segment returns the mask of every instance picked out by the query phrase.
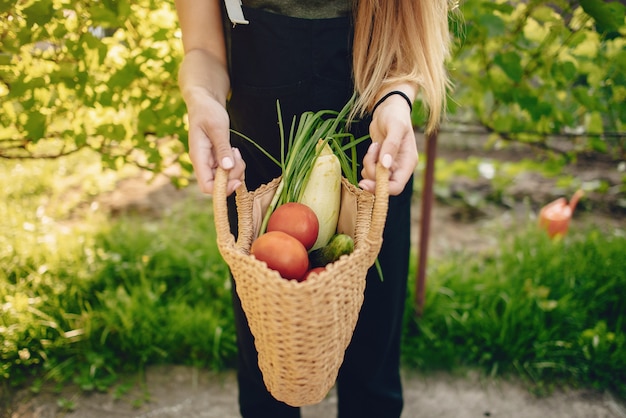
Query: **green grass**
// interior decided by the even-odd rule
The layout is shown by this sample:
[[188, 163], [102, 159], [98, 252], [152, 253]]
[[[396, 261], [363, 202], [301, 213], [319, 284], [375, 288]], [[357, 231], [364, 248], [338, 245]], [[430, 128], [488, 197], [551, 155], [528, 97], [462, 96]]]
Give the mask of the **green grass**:
[[[130, 215], [112, 218], [90, 202], [99, 194], [113, 189], [118, 178], [135, 172], [110, 173], [100, 170], [97, 158], [86, 154], [55, 161], [4, 162], [0, 168], [0, 215], [3, 219], [0, 237], [0, 380], [4, 385], [39, 384], [45, 380], [76, 383], [86, 390], [107, 389], [124, 372], [142, 370], [146, 365], [158, 363], [185, 364], [216, 369], [234, 366], [235, 344], [228, 272], [217, 251], [209, 201], [181, 200], [158, 219]], [[593, 228], [553, 242], [533, 229], [521, 231], [514, 239], [502, 239], [499, 251], [484, 255], [454, 254], [430, 263], [424, 315], [416, 319], [408, 305], [403, 353], [405, 367], [426, 370], [478, 368], [492, 374], [515, 374], [542, 388], [557, 382], [611, 390], [626, 399], [626, 384], [618, 378], [626, 374], [626, 239], [624, 235], [603, 233]]]
[[607, 235], [595, 229], [554, 241], [534, 228], [525, 231], [495, 253], [480, 257], [458, 254], [452, 258], [434, 262], [429, 275], [424, 311], [422, 318], [416, 318], [407, 309], [407, 326], [404, 345], [404, 358], [407, 366], [425, 369], [452, 369], [466, 367], [478, 367], [491, 374], [516, 374], [528, 379], [537, 387], [558, 381], [611, 390], [626, 398], [626, 384], [623, 380], [626, 369], [626, 239], [623, 234]]
[[[0, 260], [0, 377], [14, 385], [34, 376], [63, 381], [73, 379], [86, 389], [103, 388], [111, 382], [120, 371], [141, 369], [145, 364], [164, 362], [199, 365], [217, 368], [228, 366], [234, 356], [234, 333], [230, 303], [230, 276], [216, 248], [210, 205], [184, 201], [175, 205], [164, 218], [157, 220], [130, 216], [112, 219], [95, 209], [83, 209], [84, 201], [113, 187], [116, 177], [96, 169], [98, 162], [90, 154], [70, 161], [32, 161], [20, 163], [11, 162], [2, 166], [2, 190], [7, 191], [0, 210], [4, 219]], [[70, 165], [81, 175], [81, 185], [91, 186], [92, 193], [84, 194], [72, 204], [67, 197], [77, 192], [65, 168]], [[46, 214], [54, 210], [54, 218]]]

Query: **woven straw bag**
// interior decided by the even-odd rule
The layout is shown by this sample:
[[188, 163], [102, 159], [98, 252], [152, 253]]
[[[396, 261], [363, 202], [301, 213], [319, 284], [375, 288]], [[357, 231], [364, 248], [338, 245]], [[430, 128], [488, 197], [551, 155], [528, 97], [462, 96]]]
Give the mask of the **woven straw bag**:
[[388, 208], [388, 171], [378, 165], [375, 196], [352, 185], [346, 179], [342, 179], [342, 199], [338, 231], [350, 234], [356, 243], [354, 251], [328, 266], [326, 270], [301, 282], [281, 278], [279, 274], [249, 254], [250, 247], [258, 232], [261, 218], [279, 182], [279, 177], [249, 193], [243, 184], [236, 192], [239, 232], [237, 242], [231, 233], [227, 213], [226, 194], [227, 172], [218, 168], [214, 185], [213, 203], [218, 247], [234, 278], [237, 292], [255, 340], [259, 365], [267, 389], [275, 398], [293, 406], [311, 405], [322, 401], [334, 384], [347, 347], [351, 339], [363, 301], [367, 270], [374, 264], [382, 243], [382, 235]]

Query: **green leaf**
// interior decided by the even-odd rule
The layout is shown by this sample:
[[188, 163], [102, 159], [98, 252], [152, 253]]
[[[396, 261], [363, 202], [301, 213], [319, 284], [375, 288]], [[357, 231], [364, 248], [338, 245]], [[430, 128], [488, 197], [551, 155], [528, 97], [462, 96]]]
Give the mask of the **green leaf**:
[[118, 16], [122, 22], [124, 20], [130, 15], [132, 11], [131, 9], [131, 5], [130, 1], [126, 0], [119, 0], [117, 6], [117, 10]]
[[111, 89], [124, 89], [130, 85], [134, 81], [138, 78], [139, 74], [139, 69], [137, 65], [133, 62], [129, 62], [122, 68], [113, 74], [110, 78], [107, 84]]
[[80, 44], [83, 51], [89, 56], [96, 56], [90, 54], [97, 54], [97, 63], [102, 64], [107, 55], [108, 49], [106, 45], [99, 39], [95, 36], [90, 33], [86, 33], [81, 36], [80, 40]]
[[572, 89], [572, 93], [575, 99], [584, 107], [589, 110], [594, 110], [597, 106], [597, 102], [594, 97], [589, 94], [588, 89], [582, 86], [577, 86]]
[[10, 65], [12, 58], [12, 54], [6, 53], [0, 53], [0, 65]]
[[141, 110], [138, 116], [138, 130], [142, 132], [154, 130], [154, 126], [159, 122], [158, 118], [156, 114], [151, 106], [148, 107]]
[[89, 10], [94, 26], [100, 26], [109, 28], [117, 26], [119, 23], [117, 13], [104, 5], [100, 3], [96, 3], [91, 6]]
[[511, 80], [517, 82], [521, 81], [523, 74], [523, 69], [521, 63], [521, 58], [519, 54], [510, 50], [509, 52], [500, 53], [495, 55], [494, 60], [495, 64], [499, 66]]
[[572, 48], [573, 48], [581, 44], [585, 41], [587, 40], [588, 34], [587, 32], [583, 31], [579, 31], [577, 32], [572, 34], [570, 38], [569, 39], [568, 46]]
[[555, 22], [559, 20], [559, 16], [555, 14], [555, 10], [546, 5], [547, 6], [541, 6], [537, 7], [532, 10], [532, 16], [536, 19], [541, 22]]
[[0, 0], [0, 13], [5, 13], [11, 10], [15, 5], [15, 1], [5, 0]]
[[618, 31], [624, 22], [625, 11], [625, 7], [618, 2], [608, 2], [600, 0], [581, 0], [580, 3], [584, 11], [596, 21], [596, 30], [600, 33], [605, 33]]
[[53, 7], [52, 0], [37, 0], [28, 7], [23, 10], [28, 26], [35, 24], [42, 26], [49, 22], [53, 18], [53, 14], [54, 10]]
[[567, 83], [574, 79], [577, 73], [577, 68], [574, 62], [568, 61], [562, 62], [557, 62], [552, 66], [551, 71], [552, 76], [559, 79], [563, 80]]
[[601, 137], [595, 136], [593, 136], [589, 138], [587, 142], [589, 146], [589, 148], [595, 151], [600, 152], [607, 152], [607, 144]]
[[107, 138], [114, 139], [120, 141], [124, 139], [126, 135], [126, 128], [120, 124], [109, 123], [105, 123], [97, 127], [96, 132], [97, 135], [101, 135]]
[[36, 142], [44, 137], [46, 129], [46, 116], [38, 111], [35, 111], [28, 113], [27, 121], [24, 126], [25, 131], [28, 138], [34, 142]]
[[515, 9], [512, 5], [506, 2], [499, 3], [495, 2], [483, 2], [482, 5], [487, 10], [487, 14], [491, 14], [495, 11], [499, 12], [504, 15], [509, 15], [513, 13]]
[[478, 23], [479, 26], [486, 28], [488, 37], [497, 37], [505, 34], [506, 30], [506, 24], [499, 16], [492, 14], [486, 14], [479, 16]]
[[587, 115], [587, 131], [591, 134], [602, 134], [604, 130], [603, 127], [602, 115], [598, 112], [592, 112]]
[[532, 92], [519, 90], [514, 94], [515, 99], [520, 106], [530, 114], [533, 121], [539, 121], [542, 117], [551, 116], [553, 110], [551, 105], [545, 102], [540, 101], [537, 96], [533, 95]]
[[495, 131], [500, 132], [512, 132], [515, 122], [515, 117], [509, 114], [505, 115], [495, 115], [493, 121], [493, 127]]
[[75, 145], [79, 148], [81, 148], [87, 144], [87, 136], [85, 130], [78, 131], [80, 132], [72, 131], [68, 132], [68, 133], [67, 137], [74, 141]]

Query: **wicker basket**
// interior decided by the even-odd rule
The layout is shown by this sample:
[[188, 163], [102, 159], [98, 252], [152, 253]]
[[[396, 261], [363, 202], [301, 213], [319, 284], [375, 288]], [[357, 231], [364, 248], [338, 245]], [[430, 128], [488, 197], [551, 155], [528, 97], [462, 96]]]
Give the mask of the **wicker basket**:
[[352, 337], [363, 300], [367, 270], [374, 264], [382, 243], [382, 234], [388, 209], [388, 171], [379, 166], [377, 173], [376, 196], [353, 186], [344, 178], [342, 182], [342, 201], [338, 230], [351, 235], [356, 243], [354, 252], [329, 265], [326, 270], [302, 282], [286, 280], [249, 254], [250, 246], [258, 233], [261, 217], [278, 184], [278, 178], [252, 192], [247, 191], [244, 184], [237, 190], [236, 199], [239, 227], [239, 236], [236, 242], [230, 231], [226, 201], [226, 171], [218, 170], [215, 178], [213, 201], [218, 246], [233, 275], [238, 293], [252, 333], [255, 338], [259, 366], [267, 389], [275, 398], [293, 406], [305, 406], [322, 401], [334, 384], [347, 347]]

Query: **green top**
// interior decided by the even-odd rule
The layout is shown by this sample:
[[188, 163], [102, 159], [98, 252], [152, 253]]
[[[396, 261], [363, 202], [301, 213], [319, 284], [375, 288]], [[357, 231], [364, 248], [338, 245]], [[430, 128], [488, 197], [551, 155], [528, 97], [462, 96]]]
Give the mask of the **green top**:
[[242, 0], [242, 6], [259, 9], [279, 14], [295, 17], [311, 19], [316, 19], [331, 18], [345, 16], [350, 12], [351, 8], [350, 0]]

